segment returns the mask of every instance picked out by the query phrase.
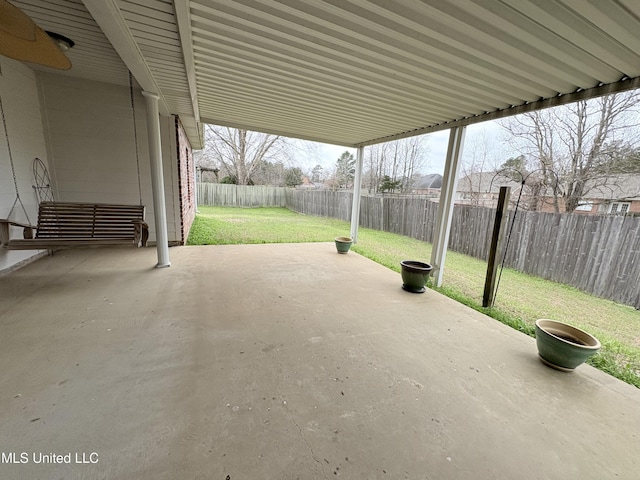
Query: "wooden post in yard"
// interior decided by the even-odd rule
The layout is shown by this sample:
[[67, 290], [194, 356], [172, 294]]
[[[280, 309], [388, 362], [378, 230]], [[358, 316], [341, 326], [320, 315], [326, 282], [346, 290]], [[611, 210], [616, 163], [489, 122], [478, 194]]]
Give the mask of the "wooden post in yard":
[[510, 196], [510, 187], [500, 187], [498, 202], [495, 218], [493, 231], [488, 258], [487, 273], [485, 283], [483, 298], [483, 307], [489, 307], [493, 306], [495, 293], [497, 270], [499, 265], [499, 255], [502, 250], [504, 232], [507, 226], [508, 214], [508, 203]]

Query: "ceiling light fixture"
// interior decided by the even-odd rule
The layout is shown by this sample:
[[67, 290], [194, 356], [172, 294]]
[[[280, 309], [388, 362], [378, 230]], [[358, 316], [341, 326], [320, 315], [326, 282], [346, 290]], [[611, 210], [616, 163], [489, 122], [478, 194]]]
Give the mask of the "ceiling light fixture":
[[50, 31], [45, 32], [53, 39], [60, 49], [64, 52], [68, 50], [74, 46], [75, 42], [67, 37], [58, 33]]

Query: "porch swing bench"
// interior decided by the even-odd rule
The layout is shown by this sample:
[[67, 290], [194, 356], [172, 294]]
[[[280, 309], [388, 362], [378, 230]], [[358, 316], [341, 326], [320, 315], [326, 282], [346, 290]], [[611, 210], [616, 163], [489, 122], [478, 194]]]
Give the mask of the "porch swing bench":
[[[42, 202], [39, 206], [37, 226], [15, 221], [0, 219], [0, 247], [15, 250], [44, 250], [65, 249], [79, 247], [146, 246], [148, 237], [148, 225], [144, 222], [145, 205], [127, 205], [96, 203]], [[10, 226], [23, 228], [23, 239], [10, 239]]]

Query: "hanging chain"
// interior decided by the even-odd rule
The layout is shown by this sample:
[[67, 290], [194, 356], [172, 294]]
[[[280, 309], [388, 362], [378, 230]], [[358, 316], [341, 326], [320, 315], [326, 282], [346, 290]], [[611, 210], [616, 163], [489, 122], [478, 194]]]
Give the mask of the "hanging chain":
[[129, 71], [129, 77], [130, 97], [132, 113], [133, 122], [134, 142], [136, 156], [137, 176], [138, 180], [139, 198], [139, 204], [142, 205], [141, 177], [140, 170], [137, 133], [136, 116], [134, 98], [133, 79], [131, 71]]
[[13, 176], [13, 180], [16, 196], [19, 197], [19, 194], [17, 180], [10, 143], [7, 126], [5, 114], [1, 97], [0, 98], [0, 108], [6, 141], [7, 143], [8, 153]]
[[24, 205], [20, 197], [16, 173], [10, 143], [7, 124], [1, 96], [0, 99], [0, 112], [2, 117], [2, 121], [5, 135], [12, 174], [14, 186], [16, 197], [7, 217], [10, 217], [14, 209], [17, 202], [19, 202], [29, 224], [31, 224], [28, 214]]

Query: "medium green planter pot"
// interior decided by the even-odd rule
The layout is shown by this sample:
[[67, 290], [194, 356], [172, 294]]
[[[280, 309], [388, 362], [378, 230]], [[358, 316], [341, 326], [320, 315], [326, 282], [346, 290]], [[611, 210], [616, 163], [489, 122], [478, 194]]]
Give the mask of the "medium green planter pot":
[[337, 251], [340, 254], [347, 254], [350, 249], [353, 242], [353, 239], [350, 237], [336, 237], [335, 239], [335, 243]]
[[572, 371], [600, 349], [601, 345], [599, 341], [589, 333], [567, 324], [547, 319], [538, 319], [535, 324], [536, 341], [540, 359], [546, 365], [561, 371]]
[[418, 261], [409, 260], [405, 260], [401, 262], [401, 274], [403, 283], [402, 288], [407, 291], [414, 293], [422, 293], [426, 290], [425, 286], [433, 267], [430, 264]]

